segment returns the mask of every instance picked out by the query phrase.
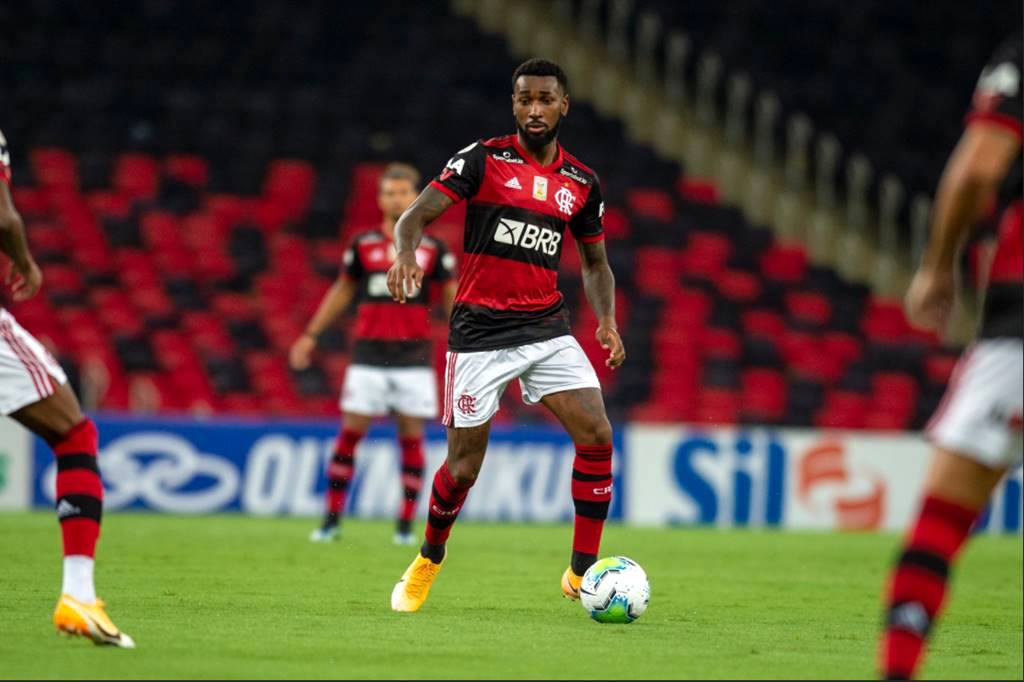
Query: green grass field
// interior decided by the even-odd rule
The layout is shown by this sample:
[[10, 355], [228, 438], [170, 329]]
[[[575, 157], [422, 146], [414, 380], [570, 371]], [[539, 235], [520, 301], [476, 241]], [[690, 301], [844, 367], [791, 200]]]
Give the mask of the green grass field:
[[[51, 513], [0, 514], [1, 678], [602, 678], [868, 678], [873, 677], [883, 571], [895, 551], [896, 536], [693, 530], [639, 530], [612, 526], [606, 531], [604, 549], [639, 560], [652, 580], [651, 608], [631, 626], [600, 625], [559, 594], [558, 582], [568, 558], [569, 527], [460, 524], [452, 537], [449, 561], [421, 612], [400, 615], [389, 611], [389, 592], [415, 550], [390, 545], [390, 523], [349, 522], [342, 542], [315, 546], [306, 541], [311, 520], [111, 514], [105, 520], [96, 582], [116, 622], [136, 639], [139, 648], [127, 652], [55, 636], [49, 620], [60, 584], [59, 535]], [[955, 576], [952, 605], [937, 634], [923, 674], [940, 678], [1022, 678], [1022, 547], [1020, 538], [983, 538], [973, 542]]]

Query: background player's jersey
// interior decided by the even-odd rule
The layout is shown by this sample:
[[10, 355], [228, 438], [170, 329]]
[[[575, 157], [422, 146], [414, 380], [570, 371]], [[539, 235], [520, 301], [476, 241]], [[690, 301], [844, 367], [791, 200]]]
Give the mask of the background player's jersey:
[[543, 168], [521, 148], [514, 134], [475, 143], [458, 152], [430, 184], [456, 201], [468, 200], [464, 237], [464, 253], [457, 296], [450, 325], [449, 348], [454, 351], [481, 351], [523, 345], [570, 334], [569, 321], [562, 296], [557, 287], [557, 273], [566, 225], [576, 239], [588, 243], [603, 240], [602, 223], [603, 205], [599, 182], [595, 173], [560, 147], [553, 163]]
[[454, 258], [441, 241], [425, 236], [416, 252], [417, 261], [424, 271], [423, 287], [404, 304], [395, 303], [387, 288], [386, 275], [395, 258], [395, 246], [383, 233], [374, 231], [358, 235], [344, 253], [341, 275], [357, 283], [355, 339], [352, 363], [395, 367], [432, 365], [428, 306], [432, 286], [446, 282], [453, 278]]
[[[1024, 337], [1024, 241], [1022, 237], [1022, 221], [1024, 210], [1021, 200], [1022, 158], [1019, 154], [1005, 184], [1003, 199], [1009, 202], [999, 220], [997, 246], [989, 277], [980, 332], [981, 338], [1012, 337]], [[979, 123], [1002, 126], [1021, 139], [1024, 120], [1024, 100], [1022, 76], [1022, 45], [1020, 36], [1003, 44], [996, 52], [979, 79], [966, 121], [968, 125]]]

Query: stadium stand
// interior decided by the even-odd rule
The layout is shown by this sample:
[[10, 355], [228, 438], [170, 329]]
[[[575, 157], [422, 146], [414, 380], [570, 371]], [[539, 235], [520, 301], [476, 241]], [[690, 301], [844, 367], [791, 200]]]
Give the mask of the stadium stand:
[[[288, 370], [285, 354], [335, 273], [345, 239], [377, 222], [376, 181], [384, 160], [408, 159], [429, 176], [473, 137], [500, 134], [512, 127], [505, 100], [515, 62], [495, 37], [427, 2], [384, 6], [370, 14], [349, 3], [314, 3], [304, 8], [273, 0], [258, 15], [241, 12], [241, 2], [141, 2], [139, 16], [120, 16], [104, 50], [85, 62], [71, 60], [91, 30], [93, 9], [40, 0], [28, 5], [33, 18], [0, 49], [0, 76], [14, 87], [7, 100], [23, 114], [6, 131], [14, 156], [14, 194], [45, 276], [44, 295], [12, 307], [21, 322], [60, 351], [72, 374], [99, 387], [96, 408], [309, 416], [336, 414], [336, 392], [349, 356], [344, 324], [323, 337], [318, 363], [300, 374]], [[889, 428], [918, 427], [934, 409], [956, 356], [932, 337], [909, 329], [899, 306], [810, 263], [802, 248], [777, 243], [767, 228], [749, 224], [738, 209], [720, 204], [714, 184], [690, 182], [682, 169], [627, 139], [620, 124], [575, 101], [562, 141], [603, 176], [609, 254], [620, 285], [619, 314], [630, 359], [618, 373], [606, 371], [581, 286], [575, 249], [566, 248], [561, 276], [581, 342], [606, 385], [611, 416], [641, 420]], [[456, 207], [430, 229], [458, 252], [461, 245], [461, 211]], [[501, 418], [546, 419], [545, 411], [522, 411], [516, 391], [507, 392]], [[422, 107], [399, 107], [409, 92], [421, 92]], [[436, 319], [436, 339], [444, 339], [445, 323]], [[224, 25], [238, 15], [250, 17], [243, 25]]]

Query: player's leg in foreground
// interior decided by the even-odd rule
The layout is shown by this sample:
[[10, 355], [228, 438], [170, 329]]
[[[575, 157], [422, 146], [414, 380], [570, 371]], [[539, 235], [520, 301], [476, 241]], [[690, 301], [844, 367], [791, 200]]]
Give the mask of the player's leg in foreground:
[[917, 518], [891, 573], [888, 586], [886, 623], [880, 650], [882, 673], [886, 679], [912, 679], [923, 656], [926, 642], [945, 600], [950, 570], [972, 527], [994, 488], [1006, 472], [1006, 468], [992, 469], [958, 453], [939, 448], [935, 454], [925, 488], [925, 496]]
[[368, 429], [371, 421], [370, 416], [347, 411], [342, 419], [341, 428], [337, 437], [333, 454], [327, 469], [328, 488], [325, 497], [325, 513], [321, 526], [312, 532], [310, 540], [314, 542], [327, 542], [338, 539], [340, 532], [340, 521], [344, 511], [350, 484], [354, 474], [356, 448]]
[[63, 580], [62, 593], [53, 616], [53, 622], [60, 631], [89, 638], [98, 644], [108, 644], [126, 648], [135, 647], [132, 638], [118, 629], [106, 614], [104, 602], [97, 598], [93, 582], [94, 554], [99, 533], [102, 511], [103, 489], [97, 462], [98, 437], [96, 428], [92, 420], [82, 415], [77, 400], [67, 384], [53, 382], [55, 391], [51, 395], [9, 415], [45, 440], [55, 452], [57, 464], [56, 508], [63, 539]]
[[393, 543], [401, 545], [412, 545], [416, 543], [416, 537], [412, 531], [412, 522], [415, 515], [420, 492], [422, 488], [425, 462], [424, 453], [424, 436], [423, 421], [420, 417], [396, 414], [396, 423], [400, 448], [401, 483], [403, 495], [399, 510]]
[[567, 598], [578, 599], [582, 575], [597, 559], [604, 523], [607, 517], [612, 492], [612, 430], [606, 414], [601, 391], [595, 388], [583, 388], [544, 395], [542, 402], [561, 422], [575, 444], [576, 451], [572, 474], [572, 495], [575, 513], [571, 560], [562, 578], [562, 592]]
[[448, 454], [446, 460], [434, 475], [424, 542], [416, 556], [394, 588], [391, 599], [392, 608], [397, 611], [417, 611], [424, 602], [446, 556], [446, 543], [453, 525], [478, 474], [484, 460], [490, 429], [490, 419], [479, 426], [448, 429]]
[[1021, 440], [1013, 422], [1019, 423], [1024, 401], [1024, 349], [1018, 339], [980, 340], [961, 360], [937, 414], [930, 423], [927, 432], [937, 447], [924, 487], [924, 501], [892, 572], [888, 586], [886, 622], [880, 648], [881, 672], [888, 679], [909, 679], [915, 676], [924, 653], [926, 642], [944, 603], [950, 571], [977, 518], [1004, 474], [1021, 461]]

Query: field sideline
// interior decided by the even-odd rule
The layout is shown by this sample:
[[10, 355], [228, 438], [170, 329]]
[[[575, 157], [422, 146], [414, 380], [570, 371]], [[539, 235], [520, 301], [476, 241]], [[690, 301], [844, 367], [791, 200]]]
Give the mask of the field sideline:
[[[114, 650], [56, 636], [49, 621], [60, 584], [59, 533], [52, 513], [1, 513], [0, 578], [4, 603], [0, 658], [0, 677], [11, 678], [599, 678], [873, 678], [882, 578], [897, 545], [895, 535], [608, 528], [603, 546], [606, 554], [626, 554], [645, 566], [652, 583], [651, 607], [642, 619], [629, 626], [598, 625], [559, 594], [559, 579], [568, 559], [569, 527], [460, 523], [453, 533], [449, 561], [421, 613], [396, 615], [388, 609], [389, 592], [415, 550], [392, 547], [390, 522], [349, 522], [341, 543], [314, 546], [306, 540], [314, 520], [228, 516], [187, 517], [118, 513], [105, 517], [96, 584], [115, 621], [138, 641], [137, 651]], [[954, 577], [952, 606], [940, 627], [923, 673], [930, 678], [1022, 678], [1022, 546], [1020, 537], [980, 537], [973, 542]]]

